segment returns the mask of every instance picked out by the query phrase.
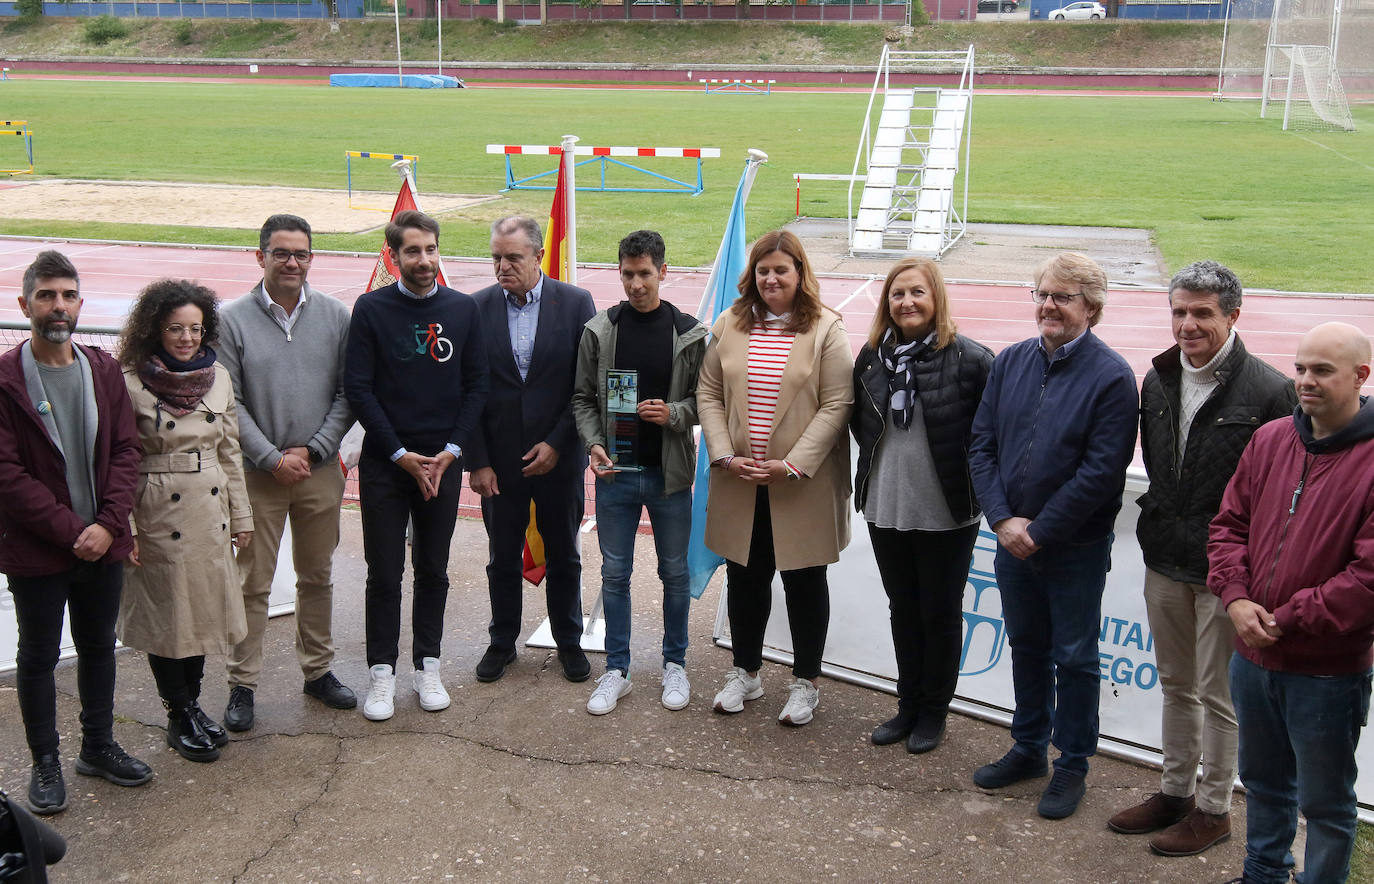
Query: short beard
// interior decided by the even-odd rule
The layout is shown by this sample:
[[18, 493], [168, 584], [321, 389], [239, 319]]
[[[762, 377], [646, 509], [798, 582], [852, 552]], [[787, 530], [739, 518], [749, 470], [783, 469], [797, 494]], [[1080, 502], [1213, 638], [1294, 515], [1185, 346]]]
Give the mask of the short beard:
[[70, 324], [65, 328], [58, 328], [46, 326], [41, 330], [40, 334], [43, 339], [51, 343], [58, 344], [66, 343], [71, 338], [72, 332], [72, 327]]

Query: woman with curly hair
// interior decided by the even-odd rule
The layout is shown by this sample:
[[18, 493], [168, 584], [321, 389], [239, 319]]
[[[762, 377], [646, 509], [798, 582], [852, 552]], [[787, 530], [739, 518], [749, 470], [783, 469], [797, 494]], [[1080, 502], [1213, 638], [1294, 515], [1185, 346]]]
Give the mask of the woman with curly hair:
[[817, 685], [829, 619], [827, 568], [849, 542], [849, 449], [846, 431], [853, 401], [851, 352], [841, 316], [821, 303], [818, 283], [796, 235], [776, 230], [756, 240], [738, 286], [740, 297], [715, 323], [698, 380], [698, 415], [711, 462], [710, 499], [705, 528], [705, 545], [726, 559], [728, 612], [735, 662], [713, 704], [717, 712], [736, 713], [764, 694], [760, 671], [765, 630], [771, 611], [773, 575], [781, 572], [794, 651], [793, 677], [779, 722], [798, 727], [810, 721], [819, 701]]
[[185, 280], [163, 279], [150, 284], [140, 294], [121, 333], [120, 356], [144, 454], [134, 513], [135, 549], [130, 557], [116, 633], [124, 644], [146, 652], [168, 718], [167, 744], [185, 759], [201, 762], [215, 761], [228, 738], [223, 728], [201, 710], [198, 701], [206, 653], [222, 654], [245, 636], [246, 626], [240, 583], [232, 548], [248, 545], [254, 527], [243, 475], [233, 389], [227, 370], [216, 363], [217, 299], [212, 290]]

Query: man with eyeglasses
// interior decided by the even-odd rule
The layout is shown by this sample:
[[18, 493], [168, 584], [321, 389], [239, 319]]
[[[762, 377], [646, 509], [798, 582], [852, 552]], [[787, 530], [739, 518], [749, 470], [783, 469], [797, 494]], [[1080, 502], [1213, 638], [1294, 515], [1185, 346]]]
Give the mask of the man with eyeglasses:
[[350, 315], [343, 303], [308, 286], [307, 277], [313, 259], [311, 227], [302, 217], [275, 213], [262, 224], [256, 256], [264, 277], [246, 297], [236, 299], [223, 309], [218, 359], [228, 370], [235, 390], [247, 489], [253, 508], [255, 542], [238, 553], [248, 632], [226, 658], [230, 694], [223, 723], [231, 731], [242, 732], [254, 727], [254, 699], [261, 677], [268, 602], [285, 524], [290, 519], [292, 556], [297, 577], [295, 602], [296, 650], [304, 681], [304, 693], [337, 710], [356, 707], [356, 694], [333, 675], [334, 644], [332, 634], [332, 557], [338, 542], [344, 478], [338, 461], [338, 446], [353, 420], [343, 387], [343, 367]]
[[0, 571], [6, 576], [18, 627], [16, 691], [33, 764], [28, 795], [29, 809], [38, 814], [56, 814], [67, 807], [56, 722], [57, 702], [53, 672], [59, 658], [65, 607], [76, 652], [82, 745], [75, 767], [79, 774], [102, 777], [120, 786], [139, 786], [154, 776], [147, 764], [131, 757], [114, 741], [115, 629], [122, 591], [124, 561], [134, 549], [129, 523], [137, 487], [142, 453], [131, 403], [117, 362], [103, 351], [72, 342], [82, 302], [76, 268], [64, 254], [52, 250], [41, 252], [24, 272], [19, 307], [32, 326], [32, 337], [0, 357]]
[[1063, 252], [1040, 266], [1032, 294], [1039, 336], [1010, 346], [996, 357], [973, 425], [970, 467], [977, 498], [998, 539], [995, 567], [1012, 659], [1015, 706], [1010, 733], [1015, 744], [1002, 759], [979, 768], [972, 779], [981, 788], [995, 789], [1048, 774], [1047, 751], [1051, 740], [1061, 753], [1036, 809], [1043, 818], [1058, 819], [1073, 815], [1083, 797], [1089, 757], [1095, 753], [1098, 735], [1100, 611], [1113, 536], [1112, 532], [1135, 442], [1138, 402], [1134, 374], [1126, 361], [1091, 332], [1103, 314], [1107, 284], [1106, 274], [1090, 257]]
[[1161, 727], [1163, 762], [1160, 789], [1144, 801], [1109, 818], [1108, 827], [1125, 835], [1162, 831], [1149, 840], [1150, 850], [1164, 856], [1192, 856], [1231, 836], [1230, 808], [1237, 767], [1237, 724], [1227, 676], [1236, 632], [1226, 611], [1208, 587], [1207, 530], [1248, 441], [1265, 422], [1291, 415], [1298, 401], [1293, 382], [1246, 350], [1234, 327], [1240, 313], [1242, 286], [1233, 272], [1213, 261], [1199, 261], [1180, 270], [1170, 282], [1169, 302], [1175, 345], [1155, 358], [1142, 386], [1141, 441], [1149, 488], [1139, 501], [1138, 536], [1146, 569], [1143, 588], [1163, 698]]

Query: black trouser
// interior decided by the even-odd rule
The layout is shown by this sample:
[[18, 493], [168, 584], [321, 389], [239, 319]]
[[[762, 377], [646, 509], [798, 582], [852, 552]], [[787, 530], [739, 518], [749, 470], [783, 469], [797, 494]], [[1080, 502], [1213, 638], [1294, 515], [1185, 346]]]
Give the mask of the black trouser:
[[115, 631], [123, 582], [121, 563], [100, 564], [84, 562], [65, 572], [37, 577], [7, 576], [13, 598], [18, 629], [18, 645], [16, 689], [29, 747], [34, 758], [58, 751], [59, 738], [56, 726], [56, 687], [53, 673], [59, 658], [64, 605], [70, 613], [70, 630], [77, 654], [77, 683], [84, 745], [96, 748], [112, 742], [113, 700], [116, 670], [114, 657]]
[[962, 649], [963, 595], [979, 524], [946, 531], [901, 531], [868, 524], [875, 559], [889, 600], [891, 627], [898, 671], [899, 711], [943, 719], [955, 692]]
[[452, 462], [443, 475], [437, 496], [425, 501], [414, 478], [388, 459], [363, 454], [359, 467], [359, 483], [364, 552], [367, 568], [365, 591], [366, 656], [368, 665], [386, 664], [396, 668], [401, 621], [401, 591], [408, 520], [413, 524], [411, 560], [413, 569], [412, 654], [415, 669], [421, 669], [423, 657], [439, 657], [449, 580], [447, 570], [461, 484], [461, 462]]
[[537, 526], [543, 541], [547, 568], [544, 583], [547, 610], [553, 637], [559, 648], [579, 648], [583, 629], [579, 529], [585, 506], [584, 474], [561, 467], [544, 476], [528, 478], [521, 476], [498, 476], [499, 494], [482, 500], [482, 512], [489, 542], [487, 573], [492, 617], [489, 627], [490, 644], [502, 650], [513, 650], [521, 629], [523, 596], [522, 551], [533, 500]]
[[[757, 493], [748, 564], [741, 564], [727, 560], [727, 604], [735, 666], [751, 673], [761, 668], [764, 636], [771, 610], [772, 582], [776, 569], [767, 486], [760, 486]], [[781, 572], [794, 652], [793, 676], [813, 680], [820, 675], [822, 657], [828, 628], [829, 610], [827, 566], [822, 565]]]
[[159, 695], [166, 703], [170, 710], [180, 710], [193, 701], [198, 700], [204, 669], [205, 655], [200, 655], [183, 658], [169, 658], [148, 654], [148, 662], [153, 674]]

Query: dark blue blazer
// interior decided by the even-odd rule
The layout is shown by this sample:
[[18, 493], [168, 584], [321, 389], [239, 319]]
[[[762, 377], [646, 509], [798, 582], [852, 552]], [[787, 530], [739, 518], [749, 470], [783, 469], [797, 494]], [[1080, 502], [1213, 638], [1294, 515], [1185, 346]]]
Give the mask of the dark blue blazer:
[[490, 391], [476, 438], [467, 453], [465, 467], [470, 470], [491, 466], [501, 482], [518, 477], [524, 464], [520, 457], [538, 442], [548, 442], [561, 456], [554, 473], [574, 472], [579, 478], [586, 469], [587, 457], [575, 427], [571, 404], [578, 349], [584, 325], [596, 312], [590, 292], [545, 276], [541, 294], [540, 312], [528, 377], [522, 381], [511, 350], [504, 289], [495, 284], [474, 294], [486, 339], [490, 368]]

